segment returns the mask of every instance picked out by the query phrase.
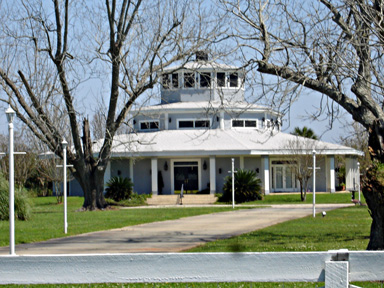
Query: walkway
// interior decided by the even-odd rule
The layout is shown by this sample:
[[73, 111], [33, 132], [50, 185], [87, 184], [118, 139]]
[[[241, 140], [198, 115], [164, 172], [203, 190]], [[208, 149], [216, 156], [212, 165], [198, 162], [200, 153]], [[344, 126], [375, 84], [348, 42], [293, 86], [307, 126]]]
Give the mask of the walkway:
[[[172, 220], [126, 227], [118, 229], [96, 232], [56, 239], [37, 243], [16, 245], [16, 255], [57, 254], [87, 254], [110, 253], [161, 252], [179, 252], [218, 239], [223, 239], [264, 228], [282, 222], [307, 216], [312, 214], [312, 205], [273, 205], [265, 208], [253, 209], [247, 209], [189, 217], [176, 220]], [[351, 204], [317, 204], [317, 213], [344, 207], [351, 206]], [[7, 255], [10, 247], [0, 247], [0, 255]]]

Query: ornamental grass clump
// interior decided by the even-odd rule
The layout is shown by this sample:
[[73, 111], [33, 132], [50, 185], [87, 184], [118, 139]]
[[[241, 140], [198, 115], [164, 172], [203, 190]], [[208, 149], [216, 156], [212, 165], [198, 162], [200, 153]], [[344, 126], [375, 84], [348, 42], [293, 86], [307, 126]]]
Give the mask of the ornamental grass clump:
[[107, 184], [106, 192], [105, 197], [108, 198], [113, 199], [113, 200], [118, 202], [123, 200], [130, 199], [132, 192], [133, 183], [132, 183], [131, 179], [127, 178], [119, 177], [112, 177]]
[[[256, 172], [250, 170], [246, 170], [238, 169], [235, 174], [235, 201], [238, 203], [248, 202], [262, 199], [261, 190], [261, 180], [256, 176]], [[228, 175], [225, 179], [223, 190], [223, 195], [220, 201], [227, 202], [232, 201], [232, 177]]]
[[[27, 192], [23, 189], [15, 189], [14, 204], [15, 218], [21, 220], [26, 220], [30, 219], [31, 213], [31, 209], [30, 204], [27, 197]], [[9, 184], [7, 180], [0, 174], [0, 221], [9, 220]]]

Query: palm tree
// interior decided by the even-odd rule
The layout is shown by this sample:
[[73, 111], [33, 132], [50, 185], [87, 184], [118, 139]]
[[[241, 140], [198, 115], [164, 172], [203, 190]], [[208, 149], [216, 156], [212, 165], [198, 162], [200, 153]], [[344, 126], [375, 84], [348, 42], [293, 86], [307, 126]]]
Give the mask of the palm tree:
[[293, 132], [291, 132], [292, 135], [301, 136], [307, 138], [314, 139], [312, 140], [317, 140], [318, 138], [317, 136], [312, 129], [308, 128], [305, 125], [302, 129], [298, 127], [295, 127]]

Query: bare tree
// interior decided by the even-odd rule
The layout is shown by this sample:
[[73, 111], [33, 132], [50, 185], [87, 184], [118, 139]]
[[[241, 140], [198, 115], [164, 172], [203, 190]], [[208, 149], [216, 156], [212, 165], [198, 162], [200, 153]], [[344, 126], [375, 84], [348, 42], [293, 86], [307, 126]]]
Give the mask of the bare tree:
[[[3, 87], [2, 100], [8, 103], [17, 113], [18, 118], [43, 142], [60, 157], [64, 154], [60, 144], [64, 135], [73, 146], [67, 152], [69, 163], [73, 165], [72, 172], [84, 191], [84, 208], [90, 210], [106, 207], [103, 192], [103, 176], [111, 154], [112, 141], [134, 104], [140, 102], [140, 97], [148, 97], [152, 88], [157, 84], [159, 75], [163, 68], [175, 63], [183, 63], [197, 50], [207, 48], [208, 39], [213, 37], [217, 28], [208, 25], [211, 13], [208, 6], [201, 7], [199, 1], [192, 2], [184, 0], [152, 1], [130, 0], [112, 1], [106, 0], [103, 5], [93, 2], [62, 0], [42, 1], [36, 0], [4, 2], [1, 10], [5, 11], [0, 34], [0, 53], [5, 56], [0, 61], [0, 83]], [[107, 107], [103, 136], [104, 141], [98, 154], [94, 158], [89, 120], [84, 116], [87, 107], [92, 106], [84, 97], [90, 82], [102, 91], [101, 95], [106, 99]], [[56, 121], [65, 124], [67, 129], [59, 129]], [[55, 106], [55, 112], [49, 109]]]
[[300, 185], [301, 201], [306, 201], [307, 194], [309, 181], [313, 174], [313, 170], [311, 168], [313, 165], [313, 156], [312, 152], [315, 148], [316, 151], [315, 141], [311, 139], [306, 139], [302, 137], [296, 137], [296, 139], [289, 141], [286, 148], [288, 149], [290, 156], [285, 159], [290, 165], [290, 169], [294, 174]]
[[[361, 124], [369, 134], [369, 148], [371, 157], [379, 163], [384, 163], [384, 126], [383, 97], [384, 85], [383, 81], [384, 13], [384, 1], [354, 0], [338, 0], [334, 1], [324, 0], [315, 1], [267, 0], [218, 0], [226, 16], [235, 21], [228, 36], [233, 36], [246, 61], [248, 67], [263, 74], [275, 76], [275, 89], [291, 86], [291, 91], [304, 86], [325, 96], [318, 111], [328, 113], [332, 122], [342, 108], [351, 115], [353, 119]], [[367, 182], [363, 192], [373, 219], [368, 249], [384, 249], [384, 216], [383, 187], [376, 182]]]
[[[14, 140], [14, 147], [15, 151], [24, 152], [26, 153], [23, 155], [17, 155], [14, 158], [14, 172], [15, 184], [20, 188], [24, 187], [28, 179], [33, 175], [36, 170], [36, 155], [29, 145], [27, 145], [25, 141], [25, 137], [20, 133], [16, 133]], [[9, 176], [9, 157], [7, 153], [5, 156], [0, 159], [1, 172], [7, 180]], [[7, 152], [9, 143], [8, 137], [0, 135], [0, 151]]]
[[63, 195], [63, 190], [61, 185], [63, 177], [62, 168], [57, 167], [59, 162], [56, 157], [47, 155], [50, 156], [45, 159], [40, 160], [37, 166], [37, 169], [39, 173], [39, 179], [43, 187], [45, 183], [52, 183], [53, 187], [54, 187], [56, 200], [58, 204], [62, 203]]

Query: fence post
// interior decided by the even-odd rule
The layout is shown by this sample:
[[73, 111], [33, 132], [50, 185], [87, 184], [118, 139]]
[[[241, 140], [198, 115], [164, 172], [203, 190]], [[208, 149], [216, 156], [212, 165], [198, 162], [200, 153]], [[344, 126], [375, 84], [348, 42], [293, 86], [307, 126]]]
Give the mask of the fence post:
[[325, 266], [325, 288], [348, 288], [349, 286], [349, 262], [347, 261], [326, 261]]

